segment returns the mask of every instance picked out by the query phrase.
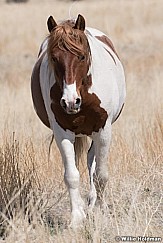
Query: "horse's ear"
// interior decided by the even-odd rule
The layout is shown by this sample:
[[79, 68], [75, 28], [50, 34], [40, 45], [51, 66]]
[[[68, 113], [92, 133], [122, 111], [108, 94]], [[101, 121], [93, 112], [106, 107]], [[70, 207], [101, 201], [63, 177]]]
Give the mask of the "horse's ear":
[[50, 16], [47, 21], [47, 24], [49, 32], [51, 33], [51, 32], [57, 25], [57, 24], [52, 16]]
[[85, 29], [85, 20], [83, 16], [79, 14], [75, 24], [74, 29], [78, 29], [84, 31]]

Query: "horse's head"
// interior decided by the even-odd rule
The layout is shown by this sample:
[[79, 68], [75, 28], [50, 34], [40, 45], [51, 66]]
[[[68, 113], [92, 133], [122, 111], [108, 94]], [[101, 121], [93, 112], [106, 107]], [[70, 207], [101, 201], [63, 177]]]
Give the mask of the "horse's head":
[[90, 61], [90, 50], [87, 38], [84, 32], [85, 28], [85, 22], [84, 18], [79, 14], [76, 21], [66, 21], [58, 25], [55, 21], [52, 16], [50, 16], [47, 23], [50, 34], [49, 36], [48, 49], [48, 56], [50, 64], [54, 70], [56, 81], [60, 88], [61, 92], [61, 98], [60, 103], [63, 109], [69, 114], [74, 114], [80, 111], [80, 108], [82, 103], [81, 90], [83, 85], [85, 85], [87, 78], [88, 80]]

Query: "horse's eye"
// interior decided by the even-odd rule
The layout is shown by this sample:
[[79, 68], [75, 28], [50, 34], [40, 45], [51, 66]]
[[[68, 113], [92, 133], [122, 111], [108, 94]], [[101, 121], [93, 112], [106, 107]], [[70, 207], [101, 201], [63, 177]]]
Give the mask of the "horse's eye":
[[81, 61], [84, 61], [85, 60], [85, 56], [83, 55], [81, 55], [77, 58]]

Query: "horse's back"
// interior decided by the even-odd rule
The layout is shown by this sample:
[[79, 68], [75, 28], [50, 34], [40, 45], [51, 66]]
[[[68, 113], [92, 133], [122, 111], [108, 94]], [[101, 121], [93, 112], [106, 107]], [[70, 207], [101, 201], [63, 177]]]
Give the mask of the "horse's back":
[[[107, 47], [113, 51], [115, 55], [119, 58], [119, 57], [111, 40], [106, 34], [101, 31], [98, 30], [93, 28], [88, 27], [87, 30], [88, 35], [90, 34], [94, 37], [99, 41], [103, 43]], [[110, 52], [109, 52], [113, 59], [115, 62], [114, 58]]]

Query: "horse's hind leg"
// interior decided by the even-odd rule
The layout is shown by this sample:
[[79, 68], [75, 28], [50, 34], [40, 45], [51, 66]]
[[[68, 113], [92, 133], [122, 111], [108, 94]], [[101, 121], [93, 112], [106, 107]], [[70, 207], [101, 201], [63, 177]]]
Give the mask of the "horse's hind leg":
[[103, 202], [103, 193], [108, 180], [108, 159], [109, 149], [111, 137], [111, 125], [108, 121], [104, 128], [99, 131], [99, 133], [94, 134], [93, 139], [94, 143], [95, 155], [96, 166], [94, 176], [94, 180], [97, 192], [97, 199], [101, 202]]
[[88, 152], [87, 159], [87, 164], [89, 172], [90, 184], [90, 190], [88, 198], [88, 201], [89, 209], [92, 210], [95, 204], [97, 197], [96, 189], [94, 184], [94, 180], [93, 178], [95, 170], [96, 165], [95, 158], [95, 150], [93, 141], [92, 140], [91, 146]]

